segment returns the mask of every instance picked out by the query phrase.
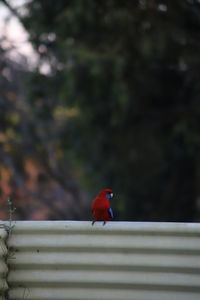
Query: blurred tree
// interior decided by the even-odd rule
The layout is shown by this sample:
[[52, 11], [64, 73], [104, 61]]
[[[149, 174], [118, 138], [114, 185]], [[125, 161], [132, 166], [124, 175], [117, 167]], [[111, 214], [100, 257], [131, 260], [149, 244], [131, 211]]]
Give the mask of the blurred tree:
[[[10, 58], [9, 52], [14, 49], [6, 37], [1, 37], [0, 44], [0, 200], [1, 204], [0, 215], [0, 219], [7, 219], [7, 200], [10, 196], [17, 208], [15, 215], [15, 219], [83, 219], [87, 214], [85, 200], [85, 193], [80, 191], [80, 187], [69, 165], [63, 159], [62, 151], [59, 147], [57, 132], [60, 125], [55, 122], [50, 122], [48, 115], [48, 105], [46, 108], [46, 112], [42, 113], [40, 106], [45, 107], [45, 102], [39, 100], [39, 96], [35, 98], [35, 105], [30, 101], [25, 96], [23, 83], [26, 77], [31, 78], [32, 74], [29, 70], [26, 60], [23, 56], [18, 56], [18, 62]], [[48, 78], [40, 76], [44, 84], [48, 82]], [[35, 82], [35, 86], [31, 85], [28, 87], [36, 90], [38, 83]]]
[[[199, 103], [200, 81], [200, 4], [198, 0], [157, 1], [117, 1], [110, 0], [104, 1], [90, 0], [68, 1], [61, 0], [53, 1], [34, 0], [27, 2], [22, 12], [17, 11], [21, 21], [30, 35], [30, 39], [40, 56], [39, 68], [25, 78], [26, 98], [31, 109], [29, 113], [33, 118], [31, 136], [37, 137], [39, 150], [50, 172], [54, 171], [59, 181], [63, 179], [60, 170], [69, 160], [84, 184], [93, 193], [104, 187], [113, 187], [116, 194], [115, 207], [118, 219], [135, 220], [188, 221], [200, 220], [199, 203], [199, 152], [200, 140], [199, 133], [200, 127], [199, 120], [200, 110]], [[56, 149], [62, 156], [61, 165], [55, 155]], [[41, 75], [41, 71], [46, 65], [47, 75]]]

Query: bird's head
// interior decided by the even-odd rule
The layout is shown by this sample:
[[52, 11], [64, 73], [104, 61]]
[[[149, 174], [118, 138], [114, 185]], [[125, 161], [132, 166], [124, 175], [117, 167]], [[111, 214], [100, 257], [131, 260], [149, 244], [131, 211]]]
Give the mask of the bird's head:
[[105, 189], [101, 191], [100, 194], [100, 195], [105, 197], [109, 199], [113, 197], [113, 193], [111, 189]]

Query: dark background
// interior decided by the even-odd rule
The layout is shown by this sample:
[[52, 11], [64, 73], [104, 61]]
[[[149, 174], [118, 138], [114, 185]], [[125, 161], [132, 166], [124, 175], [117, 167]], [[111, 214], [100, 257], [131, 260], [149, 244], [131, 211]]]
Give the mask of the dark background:
[[[9, 1], [0, 0], [21, 23], [28, 33], [30, 41], [39, 57], [36, 67], [31, 68], [25, 63], [11, 59], [1, 39], [0, 48], [0, 198], [1, 209], [0, 218], [7, 219], [7, 198], [11, 197], [16, 209], [15, 219], [68, 219], [85, 220], [90, 219], [90, 201], [102, 188], [112, 188], [114, 192], [112, 204], [116, 220], [171, 221], [187, 222], [200, 220], [200, 56], [200, 1], [190, 0], [161, 1], [73, 0], [39, 0], [29, 1], [16, 10]], [[49, 71], [44, 75], [41, 71], [41, 66], [47, 66]]]

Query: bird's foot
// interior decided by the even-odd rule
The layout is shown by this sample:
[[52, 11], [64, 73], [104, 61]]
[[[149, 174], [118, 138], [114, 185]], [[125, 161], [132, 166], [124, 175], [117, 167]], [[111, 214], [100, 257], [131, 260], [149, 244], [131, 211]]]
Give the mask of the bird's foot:
[[96, 221], [94, 219], [92, 222], [92, 227]]

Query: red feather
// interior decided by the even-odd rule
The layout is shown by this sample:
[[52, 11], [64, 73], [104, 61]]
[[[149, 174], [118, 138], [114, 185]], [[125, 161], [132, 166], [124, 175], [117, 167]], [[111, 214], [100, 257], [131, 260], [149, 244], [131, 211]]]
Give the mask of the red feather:
[[112, 193], [112, 190], [110, 189], [106, 189], [102, 191], [101, 191], [97, 197], [93, 200], [92, 205], [92, 214], [96, 222], [97, 221], [111, 221], [112, 219], [112, 217], [110, 213], [109, 214], [110, 204], [109, 199], [105, 196], [110, 193]]

